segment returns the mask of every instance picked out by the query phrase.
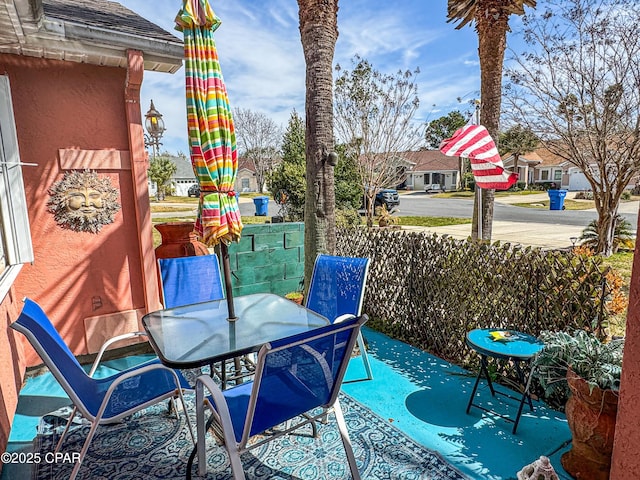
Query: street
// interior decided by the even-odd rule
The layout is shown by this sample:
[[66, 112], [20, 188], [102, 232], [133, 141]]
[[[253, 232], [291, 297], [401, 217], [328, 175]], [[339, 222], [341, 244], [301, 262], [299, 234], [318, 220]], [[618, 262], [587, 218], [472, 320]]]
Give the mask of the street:
[[[520, 207], [501, 202], [500, 197], [497, 197], [494, 206], [494, 221], [529, 223], [561, 224], [585, 227], [593, 220], [598, 218], [595, 210], [552, 210]], [[425, 216], [470, 218], [473, 213], [473, 199], [452, 199], [435, 198], [426, 193], [419, 192], [415, 193], [402, 195], [399, 209], [396, 214], [402, 216]], [[620, 205], [620, 212], [631, 225], [632, 229], [636, 229], [638, 214], [638, 202], [627, 202]], [[534, 201], [523, 196], [521, 202], [525, 203]]]
[[[593, 220], [598, 218], [595, 209], [585, 210], [555, 210], [520, 207], [506, 203], [505, 197], [497, 197], [494, 206], [494, 222], [509, 222], [574, 226], [584, 228]], [[394, 213], [399, 216], [421, 216], [444, 217], [471, 218], [473, 211], [473, 199], [461, 198], [436, 198], [432, 195], [420, 192], [401, 194], [400, 206]], [[638, 216], [638, 201], [621, 203], [619, 211], [629, 222], [634, 231], [636, 227]], [[240, 198], [240, 211], [242, 216], [255, 216], [256, 209], [252, 199], [248, 198]], [[270, 198], [268, 205], [268, 216], [275, 216], [279, 214], [279, 206]], [[176, 213], [155, 213], [154, 217], [167, 217], [176, 216]], [[522, 196], [521, 203], [534, 202], [534, 198]], [[190, 214], [195, 215], [195, 205], [189, 205]]]

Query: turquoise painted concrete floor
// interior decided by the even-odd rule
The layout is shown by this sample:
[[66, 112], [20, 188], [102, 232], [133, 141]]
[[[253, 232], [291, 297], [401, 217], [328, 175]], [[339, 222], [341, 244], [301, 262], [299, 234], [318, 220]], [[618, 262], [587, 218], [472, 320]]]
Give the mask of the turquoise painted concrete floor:
[[[440, 359], [369, 329], [363, 331], [368, 343], [374, 378], [370, 381], [347, 381], [362, 378], [364, 371], [360, 357], [355, 357], [351, 362], [343, 390], [427, 448], [438, 452], [472, 479], [493, 480], [515, 480], [518, 471], [543, 455], [548, 456], [561, 479], [571, 479], [560, 467], [560, 456], [568, 447], [570, 434], [564, 415], [547, 408], [541, 402], [534, 402], [534, 411], [530, 412], [526, 405], [516, 435], [511, 433], [513, 425], [473, 407], [468, 416], [465, 412], [475, 375]], [[17, 411], [9, 440], [8, 451], [30, 451], [40, 417], [70, 403], [52, 375], [46, 374], [28, 380], [21, 392]], [[517, 403], [499, 396], [494, 399], [488, 389], [481, 389], [476, 401], [485, 406], [506, 413], [513, 413]], [[4, 465], [0, 480], [23, 480], [30, 477], [24, 466]], [[108, 367], [119, 370], [140, 362], [143, 358], [139, 356], [105, 363]], [[100, 374], [107, 375], [113, 371], [106, 367]]]

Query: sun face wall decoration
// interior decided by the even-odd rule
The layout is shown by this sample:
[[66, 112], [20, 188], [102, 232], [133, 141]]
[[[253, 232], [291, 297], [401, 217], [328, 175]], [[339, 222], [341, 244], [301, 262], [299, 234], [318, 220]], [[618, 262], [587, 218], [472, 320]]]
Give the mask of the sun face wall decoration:
[[56, 222], [60, 227], [78, 232], [87, 232], [97, 234], [103, 226], [112, 223], [115, 215], [121, 207], [118, 201], [118, 191], [113, 187], [109, 178], [100, 176], [94, 171], [86, 170], [66, 172], [63, 178], [52, 185], [49, 190], [50, 198], [47, 204], [49, 212], [53, 214]]

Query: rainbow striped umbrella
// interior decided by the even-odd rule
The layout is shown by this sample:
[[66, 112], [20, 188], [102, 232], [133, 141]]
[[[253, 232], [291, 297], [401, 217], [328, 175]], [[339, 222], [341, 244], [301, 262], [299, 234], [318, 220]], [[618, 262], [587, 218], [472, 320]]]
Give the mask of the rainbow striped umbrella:
[[203, 242], [209, 246], [239, 241], [243, 227], [234, 190], [234, 184], [237, 173], [237, 156], [235, 131], [227, 93], [219, 63], [213, 33], [221, 23], [209, 4], [208, 0], [183, 0], [183, 6], [176, 18], [177, 29], [184, 33], [187, 117], [192, 165], [201, 188], [201, 192], [195, 229]]
[[243, 227], [234, 188], [234, 184], [237, 173], [237, 156], [235, 131], [227, 93], [219, 63], [213, 33], [220, 24], [207, 0], [183, 0], [183, 6], [176, 18], [176, 28], [184, 33], [187, 118], [192, 166], [201, 190], [195, 230], [205, 244], [209, 246], [220, 244], [230, 321], [236, 319], [233, 306], [231, 278], [227, 245], [233, 241], [239, 241]]

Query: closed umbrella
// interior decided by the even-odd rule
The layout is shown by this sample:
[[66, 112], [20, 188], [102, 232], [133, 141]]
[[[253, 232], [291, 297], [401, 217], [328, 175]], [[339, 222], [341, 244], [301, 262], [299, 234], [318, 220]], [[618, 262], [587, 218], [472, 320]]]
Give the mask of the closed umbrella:
[[195, 230], [205, 244], [209, 246], [220, 245], [230, 321], [235, 319], [227, 244], [240, 239], [242, 224], [234, 188], [234, 184], [237, 173], [237, 153], [234, 126], [227, 93], [219, 63], [213, 33], [220, 24], [207, 0], [183, 0], [183, 6], [176, 18], [176, 28], [182, 31], [184, 36], [187, 120], [189, 136], [191, 160], [201, 191]]

